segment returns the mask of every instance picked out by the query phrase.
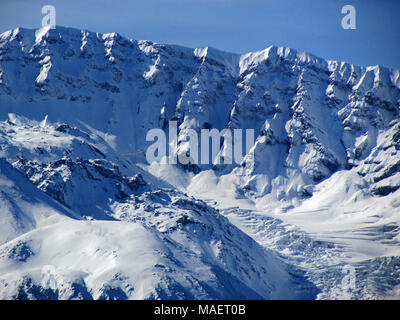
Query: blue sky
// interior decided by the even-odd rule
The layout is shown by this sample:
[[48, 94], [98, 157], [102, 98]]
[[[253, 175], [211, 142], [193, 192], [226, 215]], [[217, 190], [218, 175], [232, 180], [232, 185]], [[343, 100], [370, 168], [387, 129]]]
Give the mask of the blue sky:
[[[242, 53], [264, 49], [270, 45], [282, 45], [306, 51], [328, 59], [343, 60], [360, 65], [382, 65], [400, 69], [400, 0], [263, 0], [143, 0], [139, 1], [115, 0], [0, 0], [0, 32], [19, 26], [33, 28], [40, 27], [42, 18], [41, 9], [44, 4], [53, 4], [56, 9], [56, 25], [69, 26], [103, 32], [117, 32], [129, 38], [150, 40], [162, 43], [170, 43], [193, 47], [210, 46], [231, 52]], [[344, 30], [341, 26], [342, 15], [341, 8], [346, 4], [352, 4], [356, 9], [357, 30]]]

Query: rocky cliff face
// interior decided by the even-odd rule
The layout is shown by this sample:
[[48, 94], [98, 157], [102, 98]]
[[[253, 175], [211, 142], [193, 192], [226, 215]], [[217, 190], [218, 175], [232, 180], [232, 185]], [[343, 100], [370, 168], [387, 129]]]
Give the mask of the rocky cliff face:
[[[102, 34], [72, 29], [59, 28], [55, 30], [36, 30], [15, 29], [1, 35], [1, 70], [0, 95], [3, 118], [11, 112], [41, 121], [47, 114], [50, 121], [89, 125], [102, 133], [114, 150], [127, 155], [136, 161], [145, 162], [144, 155], [147, 145], [145, 135], [151, 128], [165, 128], [169, 120], [178, 120], [178, 153], [187, 152], [186, 130], [207, 128], [254, 129], [256, 142], [244, 162], [247, 179], [243, 186], [260, 196], [273, 192], [279, 197], [308, 196], [313, 185], [329, 177], [339, 169], [347, 169], [359, 165], [370, 155], [381, 133], [395, 127], [399, 118], [400, 80], [398, 71], [379, 66], [364, 68], [341, 62], [329, 61], [284, 47], [270, 47], [263, 51], [240, 56], [208, 48], [192, 50], [175, 46], [160, 45], [144, 41], [128, 40], [117, 34]], [[211, 166], [200, 166], [204, 170]]]

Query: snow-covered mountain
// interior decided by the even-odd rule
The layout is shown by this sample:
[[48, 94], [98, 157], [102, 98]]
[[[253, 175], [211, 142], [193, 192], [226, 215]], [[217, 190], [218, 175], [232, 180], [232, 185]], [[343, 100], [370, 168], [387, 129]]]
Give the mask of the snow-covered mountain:
[[[209, 47], [194, 49], [127, 39], [117, 34], [103, 34], [69, 28], [31, 30], [19, 28], [0, 34], [0, 296], [4, 298], [223, 298], [258, 299], [281, 298], [386, 298], [400, 296], [400, 72], [382, 66], [358, 67], [344, 62], [330, 61], [288, 48], [272, 46], [262, 51], [240, 55], [220, 51]], [[239, 164], [166, 165], [146, 162], [146, 133], [153, 128], [167, 129], [170, 120], [178, 121], [177, 154], [188, 151], [186, 136], [189, 129], [255, 129], [255, 142]], [[355, 285], [348, 287], [344, 270], [352, 270]]]

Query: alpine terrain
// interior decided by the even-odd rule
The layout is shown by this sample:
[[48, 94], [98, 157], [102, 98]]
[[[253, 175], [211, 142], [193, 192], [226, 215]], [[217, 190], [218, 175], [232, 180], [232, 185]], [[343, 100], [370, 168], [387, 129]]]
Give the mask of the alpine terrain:
[[[361, 67], [338, 61], [328, 61], [310, 54], [283, 47], [271, 46], [262, 51], [238, 55], [208, 47], [195, 49], [127, 39], [116, 33], [105, 34], [63, 27], [34, 30], [19, 28], [0, 34], [0, 299], [400, 299], [400, 71], [380, 66]], [[175, 156], [192, 155], [187, 133], [215, 129], [222, 135], [217, 155], [209, 164], [196, 162], [169, 164], [147, 161], [146, 151], [154, 142], [145, 138], [150, 129], [160, 129], [169, 135], [171, 120], [177, 123], [176, 137], [167, 146]], [[226, 142], [234, 129], [254, 129], [254, 141], [246, 149], [243, 141], [243, 157], [239, 163], [222, 161], [230, 154]]]

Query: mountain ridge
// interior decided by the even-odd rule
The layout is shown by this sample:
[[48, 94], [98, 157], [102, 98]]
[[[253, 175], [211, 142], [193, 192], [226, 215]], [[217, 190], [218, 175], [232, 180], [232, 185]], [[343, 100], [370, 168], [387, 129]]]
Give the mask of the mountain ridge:
[[[221, 289], [225, 284], [238, 282], [251, 298], [282, 297], [292, 289], [296, 297], [319, 298], [340, 297], [375, 298], [389, 295], [386, 291], [371, 287], [364, 274], [369, 260], [384, 265], [382, 273], [376, 271], [376, 279], [394, 290], [400, 283], [387, 272], [397, 275], [400, 235], [400, 204], [397, 199], [400, 191], [400, 124], [400, 71], [379, 66], [360, 67], [344, 62], [332, 61], [289, 48], [272, 46], [260, 51], [238, 55], [208, 47], [195, 49], [140, 40], [129, 40], [116, 33], [104, 34], [70, 28], [58, 27], [33, 30], [16, 29], [0, 34], [0, 157], [16, 170], [22, 172], [36, 188], [75, 213], [80, 221], [95, 221], [94, 236], [101, 252], [102, 240], [97, 235], [105, 229], [117, 243], [123, 241], [107, 223], [118, 222], [140, 224], [157, 235], [153, 240], [162, 246], [163, 233], [167, 233], [173, 244], [164, 254], [173, 259], [171, 268], [179, 269], [183, 259], [194, 259], [195, 264], [212, 271], [209, 278], [201, 271], [195, 275], [182, 269], [188, 278], [165, 278], [163, 290], [149, 284], [146, 294], [138, 295], [122, 287], [139, 280], [123, 281], [113, 288], [111, 278], [94, 277], [93, 287], [80, 272], [77, 282], [67, 280], [69, 293], [57, 297], [90, 296], [98, 299], [105, 290], [110, 299], [115, 288], [117, 298], [193, 297], [226, 298], [228, 292]], [[190, 148], [185, 136], [189, 129], [199, 132], [205, 128], [254, 130], [255, 142], [239, 164], [197, 164], [168, 166], [146, 162], [146, 132], [155, 128], [167, 131], [169, 120], [178, 122], [177, 154], [187, 154]], [[344, 290], [341, 283], [341, 268], [347, 264], [360, 268], [357, 274], [364, 284], [359, 290]], [[24, 296], [33, 290], [42, 290], [32, 277], [21, 282], [17, 273], [13, 287]], [[256, 271], [247, 269], [240, 241], [246, 234], [251, 237], [244, 241], [248, 247], [256, 246], [249, 259], [257, 262]], [[283, 261], [288, 264], [271, 287], [271, 277], [257, 276]], [[18, 244], [10, 249], [5, 242], [2, 266], [8, 271], [10, 252], [35, 252]], [[49, 237], [41, 239], [40, 230], [35, 231], [34, 242], [47, 241], [60, 230], [54, 225]], [[295, 280], [299, 270], [293, 267], [293, 261], [304, 255], [299, 283]], [[256, 258], [264, 249], [278, 255], [263, 262]], [[325, 273], [319, 274], [314, 259], [327, 262]], [[38, 251], [39, 256], [62, 268], [54, 257]], [[87, 230], [75, 221], [69, 223], [79, 234]], [[235, 270], [235, 260], [245, 271]], [[33, 266], [30, 262], [25, 264], [28, 274]], [[89, 258], [103, 259], [90, 252]], [[234, 237], [226, 232], [233, 227]], [[72, 240], [74, 232], [64, 236]], [[227, 151], [222, 144], [220, 155]], [[223, 242], [228, 237], [232, 246]], [[189, 282], [198, 284], [191, 289]], [[235, 297], [242, 297], [238, 290]]]

